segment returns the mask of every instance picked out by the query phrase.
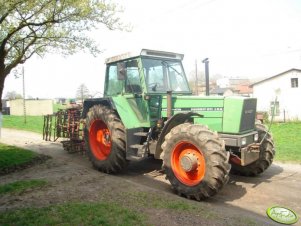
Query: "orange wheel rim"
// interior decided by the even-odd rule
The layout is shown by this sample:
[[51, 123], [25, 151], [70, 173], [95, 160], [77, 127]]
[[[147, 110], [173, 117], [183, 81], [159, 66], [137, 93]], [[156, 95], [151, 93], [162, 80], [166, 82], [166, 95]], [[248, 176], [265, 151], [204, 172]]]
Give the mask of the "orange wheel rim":
[[106, 160], [109, 155], [111, 151], [111, 147], [112, 145], [111, 140], [111, 136], [110, 131], [105, 123], [101, 120], [96, 120], [92, 122], [89, 132], [89, 135], [90, 147], [94, 156], [99, 160]]
[[196, 185], [201, 182], [204, 177], [206, 168], [205, 161], [202, 151], [198, 149], [195, 145], [194, 145], [189, 142], [183, 141], [176, 144], [172, 152], [171, 159], [171, 167], [174, 174], [180, 182], [186, 185], [191, 186]]

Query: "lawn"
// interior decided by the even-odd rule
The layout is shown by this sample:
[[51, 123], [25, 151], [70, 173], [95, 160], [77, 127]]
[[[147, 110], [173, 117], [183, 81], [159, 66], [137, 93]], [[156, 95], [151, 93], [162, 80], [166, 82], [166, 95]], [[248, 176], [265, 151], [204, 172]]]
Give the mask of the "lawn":
[[54, 113], [61, 109], [66, 109], [67, 107], [66, 103], [65, 105], [61, 104], [53, 104], [53, 111]]
[[24, 130], [33, 132], [40, 133], [42, 134], [43, 130], [43, 124], [44, 120], [43, 116], [27, 116], [26, 119], [26, 123], [24, 122], [24, 118], [25, 117], [21, 116], [3, 115], [3, 128], [11, 128], [20, 130]]
[[276, 123], [272, 124], [271, 129], [274, 139], [276, 151], [276, 155], [275, 160], [278, 161], [284, 162], [301, 163], [301, 128], [301, 122], [291, 122], [289, 123]]
[[0, 214], [0, 225], [14, 225], [18, 226], [29, 225], [93, 225], [97, 226], [100, 225], [104, 226], [119, 225], [127, 226], [138, 225], [145, 225], [143, 215], [139, 212], [121, 207], [118, 204], [104, 202], [102, 203], [70, 203], [40, 208], [31, 208], [5, 212]]
[[0, 171], [7, 168], [13, 167], [19, 165], [25, 164], [32, 161], [34, 158], [38, 156], [38, 154], [28, 150], [13, 146], [2, 144], [0, 142]]
[[[44, 116], [27, 116], [26, 119], [26, 124], [24, 121], [24, 116], [23, 116], [3, 115], [3, 128], [11, 128], [20, 130], [24, 130], [38, 133], [42, 134], [43, 132]], [[54, 104], [53, 107], [53, 112], [57, 112], [60, 109], [65, 109], [66, 107], [66, 105], [58, 104]]]
[[39, 188], [44, 186], [47, 185], [47, 181], [43, 180], [26, 180], [22, 181], [17, 181], [12, 183], [6, 184], [0, 186], [0, 197], [2, 194], [11, 193], [19, 193], [24, 191], [30, 188]]

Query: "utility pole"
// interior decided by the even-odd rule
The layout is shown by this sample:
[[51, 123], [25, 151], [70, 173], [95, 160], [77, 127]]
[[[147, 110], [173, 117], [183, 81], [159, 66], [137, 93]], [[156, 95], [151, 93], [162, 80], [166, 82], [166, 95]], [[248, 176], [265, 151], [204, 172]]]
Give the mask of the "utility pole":
[[26, 108], [25, 93], [25, 81], [24, 70], [24, 66], [22, 66], [22, 74], [23, 88], [23, 108], [24, 120], [25, 125], [26, 123]]
[[195, 90], [196, 94], [197, 96], [198, 94], [198, 82], [197, 69], [198, 69], [197, 66], [197, 60], [195, 60], [195, 88], [196, 92]]
[[[21, 71], [22, 78], [23, 94], [23, 110], [24, 120], [24, 124], [26, 124], [26, 108], [25, 93], [25, 77], [24, 66], [22, 66]], [[20, 76], [20, 69], [19, 67], [13, 71], [14, 73], [15, 78], [18, 79]]]

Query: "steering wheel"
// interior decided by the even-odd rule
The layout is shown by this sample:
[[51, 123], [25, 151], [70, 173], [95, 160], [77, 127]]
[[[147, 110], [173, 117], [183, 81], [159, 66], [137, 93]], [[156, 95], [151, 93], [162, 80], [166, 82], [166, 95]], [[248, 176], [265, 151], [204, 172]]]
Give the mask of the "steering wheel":
[[148, 84], [149, 89], [150, 87], [152, 91], [156, 91], [157, 87], [160, 86], [159, 83], [155, 82], [151, 83]]

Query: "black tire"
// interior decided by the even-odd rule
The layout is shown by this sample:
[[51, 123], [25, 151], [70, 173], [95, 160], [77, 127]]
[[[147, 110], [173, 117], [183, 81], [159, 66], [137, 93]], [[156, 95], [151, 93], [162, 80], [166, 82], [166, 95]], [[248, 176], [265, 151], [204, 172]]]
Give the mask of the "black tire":
[[[179, 194], [191, 199], [201, 200], [215, 195], [227, 182], [229, 178], [229, 173], [231, 166], [228, 162], [229, 158], [229, 153], [225, 151], [224, 141], [220, 140], [217, 134], [210, 131], [206, 126], [184, 123], [175, 127], [166, 135], [164, 143], [162, 144], [163, 154], [163, 167], [166, 173], [166, 177], [170, 182], [174, 190]], [[175, 160], [179, 151], [185, 153], [188, 149], [188, 155], [192, 147], [192, 153], [197, 156], [197, 170], [186, 173], [184, 168], [177, 168]], [[201, 164], [202, 162], [205, 166], [203, 177], [196, 177], [199, 178], [195, 180], [188, 178], [194, 174], [203, 171]], [[198, 160], [200, 159], [197, 152], [201, 152], [203, 161]], [[184, 175], [182, 178], [181, 174]]]
[[122, 170], [127, 166], [128, 162], [126, 159], [126, 141], [125, 128], [117, 114], [112, 110], [105, 106], [99, 105], [94, 105], [89, 111], [86, 118], [84, 133], [85, 142], [88, 155], [90, 160], [95, 168], [106, 173], [116, 173]]
[[231, 162], [232, 166], [231, 173], [240, 175], [245, 176], [255, 176], [261, 173], [262, 173], [272, 164], [275, 153], [275, 151], [273, 139], [271, 134], [267, 132], [267, 128], [262, 124], [256, 124], [256, 130], [258, 131], [259, 137], [259, 142], [263, 141], [260, 147], [260, 155], [258, 160], [246, 166], [242, 166], [235, 163], [236, 162]]

